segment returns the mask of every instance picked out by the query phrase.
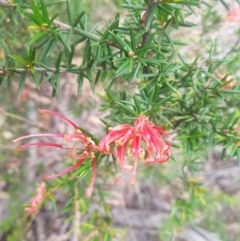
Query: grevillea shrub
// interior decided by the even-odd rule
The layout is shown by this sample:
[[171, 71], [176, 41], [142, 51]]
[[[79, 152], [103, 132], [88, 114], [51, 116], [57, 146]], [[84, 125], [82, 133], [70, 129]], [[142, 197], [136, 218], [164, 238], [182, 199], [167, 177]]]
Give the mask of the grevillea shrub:
[[[42, 173], [42, 181], [25, 210], [25, 217], [33, 220], [45, 203], [55, 200], [54, 191], [67, 186], [74, 196], [68, 204], [75, 213], [76, 223], [81, 221], [79, 214], [85, 204], [85, 214], [93, 199], [94, 193], [99, 194], [94, 185], [99, 173], [99, 179], [109, 174], [97, 172], [104, 163], [115, 176], [116, 170], [130, 172], [130, 185], [134, 185], [148, 168], [154, 168], [154, 173], [166, 179], [165, 183], [177, 182], [178, 189], [171, 203], [171, 212], [161, 228], [160, 237], [164, 240], [173, 240], [174, 235], [188, 225], [193, 224], [201, 213], [206, 214], [209, 206], [219, 202], [214, 194], [204, 186], [203, 165], [207, 160], [206, 156], [213, 149], [220, 149], [222, 161], [234, 157], [240, 162], [239, 104], [240, 88], [238, 77], [239, 30], [235, 32], [236, 43], [230, 43], [227, 49], [223, 49], [218, 37], [209, 35], [222, 25], [240, 24], [240, 8], [231, 9], [229, 4], [223, 0], [219, 3], [194, 0], [136, 0], [114, 1], [120, 12], [100, 25], [94, 19], [95, 8], [87, 13], [83, 8], [87, 2], [67, 0], [65, 4], [60, 1], [29, 0], [29, 2], [0, 0], [0, 8], [2, 13], [6, 12], [3, 23], [7, 24], [8, 18], [17, 34], [17, 22], [20, 30], [23, 26], [26, 33], [22, 39], [21, 48], [14, 41], [14, 32], [2, 38], [2, 50], [4, 57], [0, 63], [0, 83], [4, 91], [7, 86], [14, 96], [16, 92], [20, 104], [28, 99], [25, 82], [28, 78], [39, 90], [46, 82], [52, 91], [52, 98], [62, 100], [63, 81], [67, 86], [69, 81], [60, 78], [61, 73], [70, 73], [76, 76], [76, 89], [71, 90], [81, 97], [83, 83], [88, 82], [92, 92], [101, 98], [99, 112], [107, 113], [103, 118], [98, 117], [106, 128], [100, 127], [102, 135], [94, 136], [91, 130], [73, 122], [66, 114], [51, 110], [49, 106], [39, 110], [40, 114], [58, 118], [72, 127], [72, 133], [36, 132], [14, 139], [18, 152], [40, 147], [49, 150], [55, 148], [65, 150], [72, 162], [70, 166], [55, 173], [48, 174]], [[79, 232], [85, 228], [74, 225], [77, 240], [114, 240], [116, 233], [108, 221], [98, 222], [93, 216], [89, 218], [89, 232]], [[101, 193], [98, 204], [104, 204], [104, 194]], [[81, 59], [77, 65], [73, 60], [80, 55]], [[82, 186], [88, 200], [81, 194]], [[163, 170], [171, 170], [165, 177]], [[108, 209], [108, 220], [112, 219]], [[90, 184], [85, 183], [90, 176]], [[9, 31], [4, 24], [4, 31]], [[63, 155], [62, 162], [67, 159]]]

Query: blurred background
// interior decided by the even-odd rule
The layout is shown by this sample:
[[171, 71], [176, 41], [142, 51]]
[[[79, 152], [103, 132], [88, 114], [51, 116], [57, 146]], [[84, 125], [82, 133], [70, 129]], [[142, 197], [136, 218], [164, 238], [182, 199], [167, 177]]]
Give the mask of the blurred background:
[[[15, 151], [16, 145], [12, 143], [13, 139], [22, 135], [47, 132], [56, 133], [67, 133], [71, 132], [71, 127], [56, 117], [41, 115], [37, 112], [39, 108], [49, 109], [61, 113], [88, 130], [94, 135], [100, 136], [105, 132], [104, 127], [99, 119], [107, 114], [98, 110], [101, 104], [100, 98], [92, 93], [88, 82], [84, 83], [81, 97], [78, 97], [77, 90], [76, 76], [68, 73], [61, 73], [61, 99], [52, 98], [52, 90], [48, 83], [43, 83], [39, 91], [29, 77], [19, 100], [17, 94], [19, 80], [13, 74], [10, 88], [6, 85], [1, 85], [0, 100], [0, 241], [17, 241], [21, 240], [44, 241], [66, 240], [77, 241], [76, 229], [81, 229], [83, 241], [91, 240], [156, 241], [160, 240], [195, 241], [238, 241], [240, 236], [240, 185], [237, 179], [240, 175], [240, 168], [236, 159], [222, 161], [220, 152], [217, 148], [208, 153], [199, 154], [188, 162], [188, 169], [195, 168], [196, 177], [187, 184], [188, 188], [201, 186], [203, 199], [199, 198], [199, 202], [194, 203], [189, 210], [181, 210], [184, 206], [178, 196], [187, 197], [190, 193], [179, 182], [178, 176], [183, 164], [171, 161], [164, 165], [154, 166], [147, 166], [139, 164], [136, 185], [129, 186], [129, 174], [124, 172], [116, 173], [112, 165], [103, 163], [99, 166], [93, 197], [89, 200], [85, 198], [84, 191], [89, 182], [89, 175], [79, 183], [71, 182], [65, 183], [63, 178], [55, 180], [61, 188], [53, 192], [54, 198], [48, 200], [34, 218], [27, 217], [24, 213], [24, 208], [30, 201], [43, 175], [53, 173], [62, 170], [67, 162], [71, 162], [65, 151], [42, 148], [32, 148], [22, 152]], [[239, 80], [239, 61], [240, 37], [239, 24], [226, 22], [228, 11], [219, 1], [207, 1], [212, 7], [208, 8], [203, 5], [202, 9], [193, 8], [196, 14], [189, 19], [197, 25], [191, 29], [181, 28], [172, 32], [170, 36], [188, 44], [179, 48], [180, 53], [190, 60], [195, 59], [196, 55], [207, 56], [212, 44], [216, 42], [216, 56], [224, 58], [228, 57], [233, 60], [218, 68], [219, 74], [223, 76], [228, 74]], [[34, 33], [28, 30], [29, 23], [21, 14], [13, 9], [0, 7], [0, 36], [8, 46], [12, 53], [21, 54], [24, 45]], [[112, 21], [117, 12], [121, 13], [122, 22], [129, 12], [118, 6], [124, 3], [120, 0], [111, 1], [107, 0], [92, 1], [72, 0], [74, 16], [78, 16], [83, 9], [89, 14], [89, 27], [99, 22], [99, 29], [103, 28], [105, 19]], [[50, 7], [51, 14], [61, 13], [58, 18], [63, 22], [67, 22], [66, 2], [62, 2], [55, 6]], [[80, 46], [73, 60], [78, 66], [81, 62], [83, 51]], [[0, 43], [0, 67], [4, 65], [4, 50]], [[227, 1], [231, 10], [238, 7], [237, 1]], [[96, 93], [101, 93], [104, 86], [97, 84]], [[127, 88], [124, 83], [118, 82], [117, 88]], [[52, 55], [48, 57], [50, 66], [56, 56]], [[80, 205], [78, 211], [73, 207], [76, 202]], [[182, 214], [191, 215], [192, 221]], [[46, 137], [43, 141], [51, 141]], [[77, 225], [76, 218], [81, 221]]]

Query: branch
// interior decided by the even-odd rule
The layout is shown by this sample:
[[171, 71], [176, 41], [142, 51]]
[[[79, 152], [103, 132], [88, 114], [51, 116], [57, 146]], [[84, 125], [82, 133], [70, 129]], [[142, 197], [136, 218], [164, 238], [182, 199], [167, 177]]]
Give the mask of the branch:
[[12, 6], [9, 2], [2, 0], [0, 0], [0, 6], [3, 7], [7, 8], [11, 8]]
[[[154, 4], [155, 4], [155, 0], [148, 0], [147, 10], [144, 13], [142, 17], [142, 23], [143, 27], [145, 27], [147, 20], [149, 16], [150, 11]], [[144, 46], [148, 40], [149, 38], [149, 30], [145, 33], [144, 34], [142, 38], [142, 46]], [[144, 74], [147, 74], [151, 72], [150, 66], [148, 65], [146, 66], [144, 66], [143, 71]], [[148, 57], [151, 58], [150, 54], [152, 53], [148, 54]]]
[[[53, 23], [55, 26], [63, 30], [68, 31], [72, 29], [74, 30], [74, 33], [78, 34], [87, 38], [94, 41], [99, 42], [100, 42], [101, 38], [93, 33], [87, 32], [79, 28], [74, 28], [71, 26], [60, 21], [56, 20], [54, 20]], [[4, 0], [0, 0], [0, 7], [12, 8], [13, 6], [11, 4]], [[121, 49], [118, 45], [117, 47], [116, 44], [112, 42], [106, 42], [107, 45], [112, 46], [116, 48]], [[29, 8], [27, 11], [31, 13], [33, 13], [32, 12]]]
[[[229, 55], [233, 53], [238, 45], [239, 45], [240, 41], [239, 37], [233, 46], [221, 59], [226, 59]], [[212, 69], [214, 70], [218, 68], [222, 63], [220, 62]]]
[[[88, 68], [89, 67], [78, 68], [80, 69], [63, 68], [55, 69], [57, 68], [45, 68], [35, 67], [34, 69], [35, 71], [40, 73], [49, 72], [55, 73], [56, 72], [60, 72], [60, 73], [64, 72], [68, 72], [73, 73], [73, 71], [77, 71], [82, 72], [86, 71]], [[0, 70], [0, 75], [4, 75], [8, 72], [13, 72], [24, 73], [29, 72], [29, 69], [27, 68], [17, 68], [15, 69], [11, 68], [7, 68], [3, 70]], [[100, 67], [94, 67], [96, 68], [92, 69], [93, 71], [96, 70], [112, 70], [112, 68], [110, 67], [106, 68]]]
[[77, 241], [81, 239], [81, 230], [80, 226], [81, 218], [81, 214], [79, 208], [79, 201], [78, 182], [76, 181], [74, 185], [74, 206], [75, 218], [73, 222], [74, 228], [73, 234], [72, 241]]
[[[153, 6], [155, 2], [154, 0], [148, 0], [148, 4], [147, 9], [144, 14], [143, 16], [142, 23], [144, 26], [145, 27], [147, 20], [149, 16], [150, 11]], [[145, 32], [142, 38], [142, 46], [144, 46], [147, 41], [149, 37], [149, 34], [147, 30], [146, 34]]]
[[18, 115], [11, 113], [5, 111], [0, 109], [0, 114], [4, 116], [12, 118], [16, 120], [22, 121], [28, 124], [29, 125], [37, 127], [43, 129], [48, 130], [44, 125], [38, 124], [29, 120], [28, 119]]

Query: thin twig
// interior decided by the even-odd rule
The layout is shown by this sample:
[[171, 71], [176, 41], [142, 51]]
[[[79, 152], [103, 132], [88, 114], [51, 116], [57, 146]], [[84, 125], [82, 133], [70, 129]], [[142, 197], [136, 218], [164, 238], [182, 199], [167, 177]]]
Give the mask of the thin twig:
[[[55, 73], [57, 71], [61, 73], [66, 72], [73, 73], [78, 72], [83, 72], [87, 70], [89, 68], [85, 67], [79, 67], [78, 69], [64, 68], [58, 68], [60, 69], [52, 68], [53, 67], [46, 68], [34, 67], [34, 69], [36, 72], [43, 73]], [[29, 69], [27, 68], [18, 68], [12, 69], [14, 68], [7, 68], [3, 70], [0, 70], [0, 75], [5, 75], [7, 71], [8, 72], [12, 72], [19, 73], [19, 74], [29, 72]], [[107, 70], [112, 70], [112, 68], [110, 67], [105, 68], [101, 67], [96, 67], [91, 70], [95, 71]]]
[[12, 7], [10, 3], [6, 1], [2, 0], [0, 0], [0, 6], [3, 7], [9, 8]]
[[[149, 19], [149, 14], [152, 8], [155, 3], [155, 0], [148, 0], [148, 3], [146, 13], [145, 11], [143, 18], [144, 16], [143, 24], [145, 25], [147, 21], [148, 17]], [[144, 46], [148, 40], [149, 38], [149, 30], [147, 31], [143, 34], [142, 41], [142, 46]], [[150, 66], [147, 64], [148, 65], [144, 66], [143, 71], [144, 74], [147, 74], [151, 72]], [[148, 54], [149, 58], [151, 54]]]
[[[240, 42], [240, 38], [239, 37], [233, 46], [221, 59], [226, 59], [234, 50], [235, 52], [235, 48], [237, 47], [237, 44], [238, 46]], [[212, 69], [214, 70], [218, 68], [222, 63], [220, 62]]]
[[[149, 16], [150, 11], [153, 6], [155, 2], [154, 0], [149, 0], [148, 3], [147, 9], [145, 13], [144, 14], [144, 18], [145, 20], [144, 23], [145, 21], [144, 25], [145, 25]], [[147, 30], [146, 34], [145, 32], [142, 38], [142, 45], [143, 47], [146, 43], [149, 37], [149, 33]]]
[[89, 241], [93, 238], [98, 236], [99, 234], [98, 230], [94, 230], [83, 240], [85, 241]]
[[16, 148], [12, 145], [1, 145], [0, 143], [0, 150], [15, 150]]
[[4, 116], [12, 118], [17, 120], [22, 121], [32, 126], [38, 127], [42, 129], [49, 130], [45, 127], [43, 127], [45, 126], [37, 123], [33, 123], [33, 122], [28, 120], [28, 119], [15, 114], [4, 111], [0, 109], [0, 114], [2, 114]]
[[79, 196], [78, 187], [78, 182], [76, 181], [74, 185], [74, 209], [75, 215], [74, 222], [74, 226], [73, 239], [71, 240], [76, 241], [80, 240], [81, 236], [81, 229], [80, 224], [81, 214], [79, 210], [79, 198], [78, 194]]

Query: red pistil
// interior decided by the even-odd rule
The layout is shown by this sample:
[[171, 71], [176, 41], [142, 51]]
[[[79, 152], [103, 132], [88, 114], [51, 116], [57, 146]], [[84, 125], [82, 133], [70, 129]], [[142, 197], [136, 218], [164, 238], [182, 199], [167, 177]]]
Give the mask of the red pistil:
[[39, 113], [47, 113], [49, 114], [58, 116], [62, 119], [63, 119], [69, 123], [77, 130], [81, 132], [78, 126], [70, 120], [64, 116], [60, 114], [59, 113], [44, 109], [39, 109]]
[[65, 149], [63, 145], [53, 143], [41, 142], [38, 142], [34, 143], [30, 143], [23, 145], [19, 146], [17, 149], [18, 151], [22, 151], [20, 150], [27, 148], [31, 146], [44, 146], [55, 147]]
[[75, 164], [69, 168], [61, 172], [56, 174], [48, 175], [43, 176], [43, 180], [46, 180], [51, 179], [65, 175], [68, 173], [69, 173], [73, 171], [79, 167], [85, 160], [85, 158], [83, 159], [81, 159]]
[[12, 141], [14, 142], [14, 143], [19, 141], [25, 139], [33, 137], [60, 137], [64, 138], [66, 136], [63, 134], [59, 134], [47, 133], [43, 133], [41, 134], [35, 134], [23, 136]]

